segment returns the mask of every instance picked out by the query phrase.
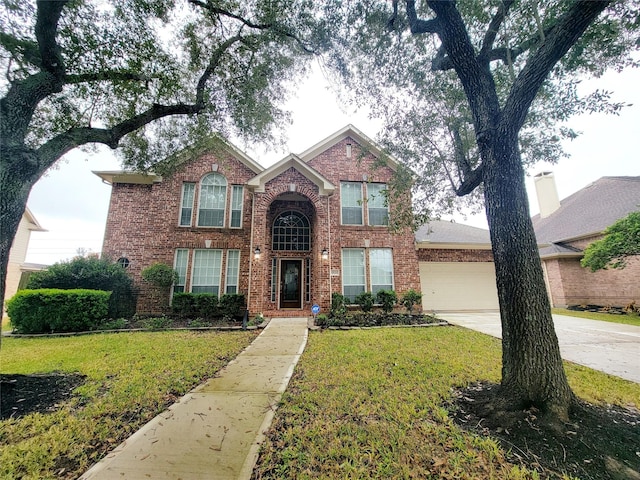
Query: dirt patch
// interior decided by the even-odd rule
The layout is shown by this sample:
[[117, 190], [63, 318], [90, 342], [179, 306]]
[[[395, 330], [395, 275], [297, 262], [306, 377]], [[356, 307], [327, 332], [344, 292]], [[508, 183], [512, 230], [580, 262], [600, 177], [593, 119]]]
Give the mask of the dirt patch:
[[19, 418], [30, 413], [49, 413], [55, 411], [60, 405], [71, 397], [74, 389], [84, 383], [86, 377], [78, 374], [71, 374], [54, 373], [50, 374], [34, 374], [30, 375], [0, 374], [0, 419]]
[[496, 401], [499, 386], [494, 384], [478, 383], [454, 392], [455, 401], [447, 406], [455, 422], [464, 429], [484, 436], [489, 435], [497, 439], [507, 453], [508, 459], [513, 462], [523, 464], [540, 473], [541, 478], [556, 479], [565, 474], [585, 480], [640, 480], [640, 411], [635, 408], [624, 408], [616, 406], [597, 406], [585, 403], [578, 404], [573, 410], [570, 421], [559, 429], [550, 427], [543, 421], [542, 414], [534, 408], [517, 412], [501, 413], [498, 418], [486, 414], [486, 405]]

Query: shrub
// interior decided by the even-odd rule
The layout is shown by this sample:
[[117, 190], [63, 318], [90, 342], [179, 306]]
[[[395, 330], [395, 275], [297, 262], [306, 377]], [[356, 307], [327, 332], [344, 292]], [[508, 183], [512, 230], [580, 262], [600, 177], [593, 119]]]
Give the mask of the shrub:
[[73, 289], [68, 290], [56, 289], [40, 289], [36, 290], [21, 290], [7, 302], [7, 312], [11, 320], [12, 325], [18, 333], [28, 333], [71, 332], [79, 331], [94, 330], [108, 314], [108, 302], [111, 292], [93, 290]]
[[329, 320], [326, 314], [320, 314], [316, 316], [315, 321], [315, 325], [317, 326], [324, 327], [328, 326], [329, 322]]
[[206, 318], [213, 318], [219, 316], [219, 303], [217, 295], [206, 293], [200, 293], [196, 294], [192, 294], [193, 297], [195, 316]]
[[364, 312], [369, 312], [373, 309], [374, 303], [374, 298], [371, 292], [363, 292], [355, 297], [355, 301], [360, 307]]
[[340, 317], [344, 316], [347, 312], [346, 301], [346, 297], [340, 293], [334, 292], [331, 298], [331, 304], [330, 317], [334, 318], [336, 317]]
[[412, 312], [414, 306], [421, 303], [422, 297], [421, 293], [414, 290], [410, 288], [403, 296], [401, 302], [403, 306], [407, 309], [409, 313], [414, 313]]
[[162, 316], [163, 317], [153, 317], [147, 318], [141, 321], [143, 328], [151, 330], [161, 330], [169, 328], [173, 325], [173, 321], [170, 318]]
[[177, 271], [168, 265], [161, 263], [155, 263], [150, 266], [145, 268], [141, 272], [141, 276], [144, 281], [161, 288], [170, 288], [173, 284], [178, 282], [179, 278]]
[[122, 266], [105, 258], [100, 258], [93, 256], [87, 257], [76, 257], [71, 260], [57, 263], [42, 271], [32, 273], [26, 285], [27, 289], [83, 289], [109, 291], [113, 292], [109, 301], [109, 311], [107, 316], [113, 318], [130, 317], [134, 314], [136, 299], [132, 279]]
[[238, 318], [243, 316], [246, 304], [244, 295], [240, 294], [225, 294], [220, 297], [219, 304], [219, 308], [220, 314], [224, 317]]
[[186, 318], [191, 318], [196, 316], [195, 311], [195, 301], [194, 294], [190, 293], [174, 293], [171, 306], [173, 313], [181, 317]]
[[379, 304], [381, 304], [382, 310], [386, 313], [390, 313], [393, 309], [397, 301], [397, 295], [395, 291], [391, 290], [379, 290], [376, 295], [376, 299]]

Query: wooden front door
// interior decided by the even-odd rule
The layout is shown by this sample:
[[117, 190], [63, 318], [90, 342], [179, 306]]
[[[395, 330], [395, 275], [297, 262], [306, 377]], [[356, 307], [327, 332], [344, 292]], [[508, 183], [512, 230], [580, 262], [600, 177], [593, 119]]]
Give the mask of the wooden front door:
[[280, 308], [285, 308], [300, 309], [302, 306], [302, 290], [301, 286], [302, 274], [302, 260], [281, 260], [280, 289]]

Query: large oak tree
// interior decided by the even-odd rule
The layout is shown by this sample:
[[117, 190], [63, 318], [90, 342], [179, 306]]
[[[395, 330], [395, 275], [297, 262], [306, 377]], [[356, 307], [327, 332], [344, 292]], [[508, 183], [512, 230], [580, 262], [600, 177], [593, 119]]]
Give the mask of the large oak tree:
[[308, 3], [295, 0], [237, 2], [230, 0], [77, 0], [1, 0], [0, 5], [0, 68], [4, 76], [0, 88], [0, 305], [3, 301], [9, 251], [31, 189], [38, 179], [70, 150], [102, 143], [121, 152], [126, 166], [143, 170], [158, 167], [157, 162], [184, 147], [217, 133], [232, 134], [250, 140], [275, 141], [274, 129], [287, 121], [288, 115], [280, 109], [288, 87], [304, 70], [309, 47], [302, 40]]
[[556, 161], [562, 155], [561, 138], [574, 138], [577, 134], [561, 123], [572, 114], [592, 110], [617, 111], [622, 105], [611, 102], [608, 92], [595, 92], [585, 99], [577, 96], [577, 84], [585, 74], [600, 74], [608, 68], [634, 64], [629, 54], [637, 47], [638, 2], [586, 1], [422, 1], [364, 1], [327, 4], [325, 10], [328, 52], [327, 66], [339, 74], [359, 102], [371, 104], [374, 114], [387, 119], [383, 139], [398, 158], [411, 159], [411, 167], [418, 173], [419, 199], [427, 206], [437, 200], [452, 208], [450, 193], [459, 196], [471, 195], [483, 200], [491, 236], [502, 325], [502, 378], [498, 408], [517, 409], [535, 406], [548, 413], [550, 419], [567, 420], [574, 397], [566, 379], [555, 333], [525, 189], [525, 168], [538, 160]]

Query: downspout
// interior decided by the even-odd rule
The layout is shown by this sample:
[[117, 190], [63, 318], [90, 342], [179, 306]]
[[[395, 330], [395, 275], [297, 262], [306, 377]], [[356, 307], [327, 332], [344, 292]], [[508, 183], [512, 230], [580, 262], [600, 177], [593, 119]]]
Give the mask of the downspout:
[[254, 257], [253, 259], [254, 243], [253, 239], [254, 237], [255, 207], [255, 192], [253, 191], [251, 192], [252, 198], [252, 205], [251, 228], [250, 248], [249, 253], [249, 277], [247, 295], [247, 308], [248, 310], [251, 300], [251, 296], [252, 274], [253, 267]]
[[329, 302], [331, 302], [332, 290], [332, 253], [333, 249], [331, 233], [331, 226], [330, 203], [330, 197], [331, 196], [327, 195], [327, 213], [328, 233], [328, 237], [329, 243], [328, 247], [329, 251], [328, 263], [329, 271]]

